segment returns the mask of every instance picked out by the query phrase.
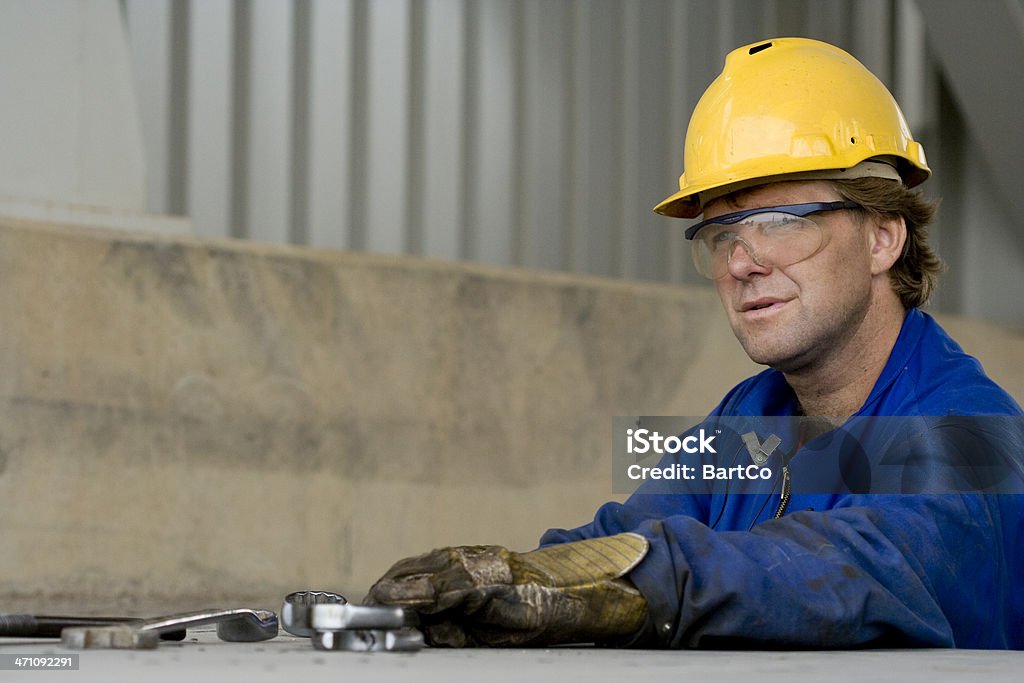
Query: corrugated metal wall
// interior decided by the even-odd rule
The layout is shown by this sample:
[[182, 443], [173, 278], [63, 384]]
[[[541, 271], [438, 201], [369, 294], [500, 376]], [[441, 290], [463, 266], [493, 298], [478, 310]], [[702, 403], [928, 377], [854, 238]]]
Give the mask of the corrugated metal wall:
[[[149, 210], [190, 215], [199, 234], [462, 259], [622, 277], [696, 282], [678, 223], [656, 216], [649, 207], [672, 191], [681, 168], [682, 139], [690, 110], [732, 47], [775, 35], [805, 35], [833, 42], [853, 52], [893, 89], [930, 156], [954, 165], [959, 137], [941, 120], [942, 82], [926, 47], [924, 26], [912, 0], [293, 0], [123, 0], [133, 50], [150, 173]], [[963, 297], [954, 287], [939, 302], [954, 310]]]

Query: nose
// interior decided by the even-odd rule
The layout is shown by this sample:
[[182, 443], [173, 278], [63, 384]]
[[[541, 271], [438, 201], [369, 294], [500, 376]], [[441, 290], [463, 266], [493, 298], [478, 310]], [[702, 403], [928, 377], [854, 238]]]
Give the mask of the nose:
[[728, 266], [728, 272], [734, 279], [745, 280], [756, 274], [768, 274], [771, 270], [771, 266], [762, 264], [757, 258], [755, 250], [745, 239], [737, 238], [729, 245]]

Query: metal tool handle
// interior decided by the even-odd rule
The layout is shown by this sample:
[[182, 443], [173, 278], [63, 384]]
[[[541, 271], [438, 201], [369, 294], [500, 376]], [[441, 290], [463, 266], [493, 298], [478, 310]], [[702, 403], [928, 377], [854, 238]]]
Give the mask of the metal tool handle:
[[256, 642], [275, 637], [278, 632], [278, 619], [274, 612], [267, 610], [257, 610], [246, 608], [220, 610], [202, 610], [149, 619], [135, 624], [140, 630], [153, 631], [160, 633], [208, 624], [216, 623], [218, 636], [223, 640], [237, 642]]
[[316, 631], [330, 631], [354, 629], [398, 629], [409, 626], [415, 625], [414, 614], [402, 608], [394, 607], [324, 604], [311, 607], [311, 626]]
[[367, 652], [385, 651], [392, 652], [413, 652], [424, 648], [424, 639], [422, 633], [416, 629], [405, 628], [394, 630], [368, 629], [316, 632], [311, 640], [315, 648], [321, 650], [333, 650]]
[[[47, 638], [60, 638], [64, 628], [101, 626], [140, 623], [144, 618], [136, 617], [88, 617], [23, 614], [0, 614], [0, 637]], [[180, 641], [186, 637], [186, 631], [182, 630], [160, 632], [160, 639]]]
[[217, 623], [217, 634], [220, 639], [233, 642], [257, 642], [275, 637], [278, 632], [278, 616], [270, 610], [238, 609], [195, 611], [118, 625], [65, 628], [62, 633], [62, 642], [65, 646], [78, 649], [101, 648], [143, 649], [155, 647], [161, 633], [181, 631], [187, 628], [213, 623]]

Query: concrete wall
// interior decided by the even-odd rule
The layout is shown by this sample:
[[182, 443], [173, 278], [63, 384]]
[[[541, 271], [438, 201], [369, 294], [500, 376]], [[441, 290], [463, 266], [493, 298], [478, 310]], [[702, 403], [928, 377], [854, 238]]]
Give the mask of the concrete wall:
[[[0, 218], [0, 502], [0, 598], [6, 609], [153, 610], [247, 601], [273, 606], [291, 589], [332, 588], [358, 597], [395, 558], [446, 544], [489, 542], [529, 549], [546, 526], [581, 524], [611, 493], [609, 441], [612, 415], [704, 414], [731, 385], [754, 370], [735, 343], [709, 289], [637, 284], [391, 257], [66, 228]], [[956, 329], [1018, 397], [1024, 396], [1024, 336], [956, 321]]]
[[713, 312], [717, 305], [709, 292], [435, 263], [418, 260], [226, 242], [162, 239], [8, 222], [0, 230], [0, 398], [6, 407], [0, 414], [0, 526], [7, 548], [0, 556], [0, 595], [35, 604], [67, 601], [194, 604], [213, 598], [273, 597], [304, 586], [360, 592], [398, 556], [450, 543], [494, 542], [529, 548], [546, 526], [581, 523], [612, 491], [608, 453], [613, 414], [702, 413], [746, 370], [735, 366], [738, 350]]

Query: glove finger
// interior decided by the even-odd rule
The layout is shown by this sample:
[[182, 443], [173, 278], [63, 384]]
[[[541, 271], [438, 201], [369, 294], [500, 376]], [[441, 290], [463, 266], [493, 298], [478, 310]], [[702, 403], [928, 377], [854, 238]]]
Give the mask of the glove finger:
[[372, 586], [363, 603], [373, 605], [389, 605], [410, 607], [426, 614], [455, 609], [472, 612], [476, 610], [486, 598], [486, 588], [492, 584], [504, 585], [511, 582], [511, 573], [507, 561], [508, 551], [498, 546], [461, 546], [441, 549], [399, 561]]
[[536, 634], [514, 631], [478, 623], [471, 619], [454, 618], [442, 620], [427, 624], [421, 624], [420, 628], [424, 635], [425, 642], [434, 647], [468, 648], [479, 647], [512, 647], [526, 645]]
[[452, 553], [452, 562], [434, 575], [434, 583], [439, 593], [464, 591], [470, 588], [480, 588], [485, 589], [491, 586], [504, 586], [512, 583], [513, 576], [509, 563], [510, 552], [501, 546], [464, 546], [451, 549]]
[[443, 620], [438, 622], [421, 626], [425, 641], [429, 645], [436, 647], [448, 647], [457, 648], [474, 647], [477, 643], [471, 639], [462, 625], [451, 620]]
[[432, 611], [437, 601], [437, 595], [429, 575], [399, 578], [395, 579], [383, 578], [377, 581], [370, 589], [363, 601], [366, 605], [401, 606], [419, 610]]
[[372, 587], [364, 600], [364, 604], [373, 605], [403, 606], [433, 611], [437, 596], [433, 578], [436, 574], [447, 571], [458, 565], [457, 548], [441, 548], [418, 556], [402, 559], [394, 564]]
[[486, 601], [474, 616], [474, 623], [487, 628], [523, 632], [536, 632], [542, 629], [549, 616], [546, 612], [555, 601], [548, 595], [551, 591], [535, 584], [526, 585], [506, 586], [491, 590]]
[[509, 586], [493, 590], [485, 604], [462, 625], [470, 639], [481, 645], [489, 647], [521, 647], [531, 644], [542, 633], [545, 624], [544, 615], [535, 599], [529, 595], [532, 589], [540, 587]]
[[436, 594], [436, 603], [437, 610], [469, 615], [473, 615], [488, 604], [494, 594], [509, 589], [513, 576], [509, 563], [510, 552], [501, 546], [472, 546], [452, 549], [458, 560], [431, 578]]
[[487, 589], [474, 586], [471, 578], [463, 569], [456, 567], [445, 571], [438, 575], [429, 575], [391, 579], [383, 578], [373, 585], [364, 600], [365, 605], [399, 606], [413, 609], [422, 614], [436, 614], [441, 612], [472, 613], [478, 610], [487, 599], [488, 593]]
[[456, 560], [455, 552], [457, 548], [441, 548], [416, 556], [402, 559], [397, 562], [383, 575], [382, 579], [397, 579], [427, 574], [433, 574], [443, 570]]

